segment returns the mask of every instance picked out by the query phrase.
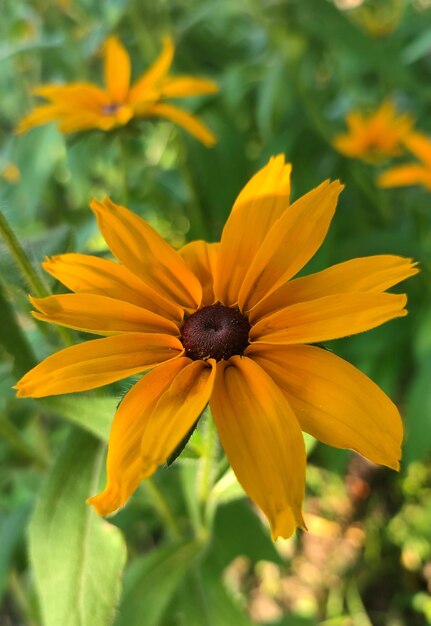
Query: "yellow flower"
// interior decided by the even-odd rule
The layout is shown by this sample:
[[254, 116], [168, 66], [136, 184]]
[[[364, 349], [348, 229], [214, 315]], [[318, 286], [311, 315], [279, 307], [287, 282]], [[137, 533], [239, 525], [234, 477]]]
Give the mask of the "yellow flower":
[[349, 132], [338, 135], [334, 138], [333, 145], [340, 153], [352, 158], [356, 158], [373, 163], [381, 161], [388, 157], [396, 156], [402, 153], [402, 143], [409, 132], [413, 123], [412, 119], [408, 114], [398, 115], [395, 108], [391, 102], [385, 101], [376, 111], [369, 115], [364, 115], [356, 111], [350, 113], [345, 117]]
[[378, 186], [386, 188], [415, 185], [420, 185], [431, 191], [431, 140], [426, 136], [420, 133], [410, 133], [404, 141], [405, 146], [413, 155], [417, 157], [418, 161], [414, 162], [410, 162], [393, 167], [384, 172], [378, 177], [377, 182]]
[[281, 155], [273, 158], [248, 183], [237, 198], [218, 244], [195, 241], [175, 252], [143, 219], [108, 199], [91, 202], [100, 229], [117, 262], [80, 254], [65, 254], [45, 260], [44, 268], [75, 293], [32, 299], [38, 319], [105, 336], [64, 349], [46, 359], [17, 382], [18, 397], [36, 397], [87, 390], [151, 369], [123, 398], [112, 424], [107, 463], [107, 487], [89, 500], [100, 515], [108, 515], [124, 505], [139, 484], [169, 457], [209, 403], [226, 455], [244, 489], [269, 519], [273, 536], [289, 537], [297, 526], [304, 527], [301, 509], [304, 493], [306, 459], [301, 428], [329, 445], [356, 450], [373, 461], [398, 469], [403, 426], [397, 408], [372, 380], [331, 352], [311, 344], [358, 333], [405, 315], [406, 296], [383, 292], [418, 271], [411, 260], [389, 255], [372, 256], [346, 261], [309, 276], [293, 278], [317, 251], [327, 234], [342, 184], [326, 181], [289, 206], [291, 167]]
[[174, 77], [167, 76], [175, 53], [171, 38], [165, 38], [163, 51], [150, 68], [131, 85], [131, 65], [128, 53], [116, 37], [110, 37], [104, 44], [105, 64], [105, 89], [90, 83], [74, 83], [61, 86], [53, 85], [41, 86], [34, 89], [34, 93], [48, 100], [49, 104], [38, 106], [27, 116], [20, 121], [16, 132], [24, 133], [33, 127], [54, 121], [58, 122], [60, 131], [66, 133], [95, 129], [106, 131], [125, 125], [133, 118], [146, 117], [162, 117], [170, 120], [181, 126], [207, 146], [213, 145], [216, 140], [211, 131], [193, 115], [171, 104], [164, 102], [165, 98], [178, 98], [218, 92], [218, 86], [212, 81], [187, 75]]

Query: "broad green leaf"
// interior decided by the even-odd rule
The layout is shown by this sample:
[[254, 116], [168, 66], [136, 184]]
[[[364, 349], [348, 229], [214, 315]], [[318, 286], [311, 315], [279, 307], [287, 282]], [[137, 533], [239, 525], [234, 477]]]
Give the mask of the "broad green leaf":
[[113, 620], [121, 589], [121, 577], [126, 557], [126, 549], [121, 533], [116, 527], [101, 519], [86, 502], [86, 498], [97, 490], [99, 480], [100, 466], [103, 451], [99, 442], [83, 431], [72, 430], [39, 498], [30, 524], [29, 533], [30, 560], [40, 601], [43, 626], [109, 626]]
[[170, 546], [162, 546], [153, 550], [146, 556], [136, 559], [126, 575], [125, 582], [125, 588], [119, 614], [114, 626], [155, 626], [162, 624], [161, 619], [165, 610], [177, 588], [202, 550], [202, 545], [194, 541]]
[[266, 560], [281, 563], [280, 557], [270, 537], [269, 529], [265, 527], [252, 507], [252, 503], [245, 498], [241, 500], [234, 500], [218, 508], [215, 519], [210, 550], [211, 560], [219, 566], [220, 571], [239, 555], [247, 556], [254, 563], [260, 560]]
[[104, 397], [84, 396], [75, 394], [71, 395], [60, 396], [38, 399], [37, 402], [41, 404], [54, 414], [64, 418], [81, 427], [88, 431], [103, 441], [107, 441], [109, 437], [110, 428], [118, 403], [118, 397]]
[[[251, 626], [255, 623], [250, 619], [224, 586], [219, 571], [206, 561], [201, 568], [190, 573], [184, 581], [167, 613], [166, 618], [160, 626], [172, 626], [185, 623], [189, 626]], [[174, 614], [176, 619], [171, 619]]]

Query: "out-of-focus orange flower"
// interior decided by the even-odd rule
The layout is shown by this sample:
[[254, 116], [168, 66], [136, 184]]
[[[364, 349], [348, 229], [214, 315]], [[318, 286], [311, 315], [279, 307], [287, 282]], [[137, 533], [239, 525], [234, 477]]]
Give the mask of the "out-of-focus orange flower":
[[415, 132], [408, 135], [404, 142], [405, 146], [413, 155], [417, 157], [418, 161], [404, 163], [391, 168], [384, 172], [378, 177], [377, 182], [378, 186], [386, 188], [416, 185], [420, 185], [431, 191], [431, 139], [420, 133]]
[[413, 119], [408, 114], [398, 115], [394, 106], [391, 102], [385, 100], [376, 111], [369, 115], [364, 115], [354, 110], [345, 117], [349, 132], [337, 135], [334, 139], [333, 146], [341, 153], [352, 158], [356, 158], [373, 163], [381, 161], [386, 158], [400, 155], [403, 151], [403, 142], [411, 130]]
[[207, 146], [213, 145], [216, 139], [212, 132], [193, 115], [169, 103], [163, 102], [167, 98], [179, 98], [218, 92], [218, 86], [213, 81], [188, 75], [173, 77], [167, 75], [173, 60], [174, 48], [171, 38], [165, 38], [163, 50], [159, 56], [146, 72], [131, 85], [131, 63], [128, 53], [116, 37], [111, 37], [104, 43], [105, 67], [105, 89], [90, 83], [73, 83], [65, 85], [46, 85], [35, 88], [33, 93], [48, 100], [50, 103], [35, 107], [32, 112], [21, 120], [17, 129], [18, 134], [24, 133], [34, 127], [53, 121], [58, 122], [60, 131], [66, 133], [96, 129], [107, 131], [127, 124], [132, 118], [147, 117], [164, 117], [181, 126]]

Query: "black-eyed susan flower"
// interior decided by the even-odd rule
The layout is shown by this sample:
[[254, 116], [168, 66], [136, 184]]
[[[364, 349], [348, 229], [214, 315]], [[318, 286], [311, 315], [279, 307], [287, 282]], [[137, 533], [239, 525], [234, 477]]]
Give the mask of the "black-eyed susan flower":
[[417, 185], [423, 186], [426, 190], [431, 190], [431, 140], [427, 136], [417, 132], [411, 132], [404, 141], [405, 146], [410, 153], [415, 156], [417, 160], [399, 164], [385, 171], [377, 178], [377, 185], [383, 188], [388, 188]]
[[164, 100], [218, 92], [218, 86], [211, 80], [186, 75], [182, 76], [169, 76], [168, 73], [173, 60], [174, 52], [173, 41], [165, 37], [163, 51], [150, 68], [131, 85], [131, 63], [128, 53], [116, 37], [110, 37], [104, 44], [105, 65], [104, 70], [105, 88], [89, 83], [74, 83], [63, 85], [46, 85], [35, 88], [33, 93], [46, 99], [49, 103], [38, 106], [28, 115], [21, 120], [17, 129], [17, 133], [24, 133], [33, 127], [54, 121], [59, 123], [60, 132], [67, 133], [96, 129], [107, 131], [126, 125], [132, 118], [149, 117], [162, 117], [170, 120], [182, 127], [207, 146], [213, 145], [216, 140], [211, 131], [195, 116]]
[[150, 369], [123, 398], [113, 421], [107, 460], [107, 484], [102, 493], [88, 500], [102, 516], [112, 513], [125, 503], [143, 479], [151, 475], [171, 454], [209, 403], [224, 450], [243, 488], [269, 519], [273, 536], [289, 537], [297, 526], [304, 527], [301, 509], [304, 491], [306, 457], [301, 429], [330, 445], [356, 450], [374, 462], [398, 469], [403, 426], [396, 406], [370, 379], [338, 356], [312, 344], [368, 330], [405, 314], [406, 296], [384, 291], [417, 272], [411, 260], [385, 254], [349, 260], [309, 276], [293, 278], [323, 244], [343, 185], [327, 181], [289, 205], [290, 167], [281, 155], [274, 158], [249, 181], [236, 200], [219, 243], [195, 241], [175, 252], [146, 222], [127, 209], [108, 200], [91, 202], [102, 233], [117, 262], [80, 254], [65, 254], [45, 260], [44, 268], [75, 293], [32, 299], [38, 319], [105, 336], [64, 349], [46, 359], [17, 382], [18, 396], [38, 397], [91, 389]]
[[374, 163], [381, 161], [387, 158], [400, 155], [403, 151], [403, 142], [410, 131], [414, 120], [407, 114], [399, 115], [391, 101], [384, 101], [377, 110], [368, 115], [355, 111], [350, 112], [346, 117], [346, 122], [348, 129], [347, 133], [343, 133], [336, 136], [333, 141], [333, 145], [337, 151], [351, 158], [355, 158]]

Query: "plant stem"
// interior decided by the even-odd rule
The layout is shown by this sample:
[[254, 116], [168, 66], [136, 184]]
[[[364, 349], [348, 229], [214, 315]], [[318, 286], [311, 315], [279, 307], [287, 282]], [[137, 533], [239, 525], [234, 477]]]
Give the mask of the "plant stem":
[[[0, 233], [4, 240], [16, 264], [20, 270], [27, 284], [34, 295], [39, 298], [47, 297], [51, 294], [42, 280], [34, 269], [25, 252], [10, 226], [4, 214], [0, 210]], [[74, 343], [70, 334], [66, 328], [59, 326], [55, 326], [59, 335], [66, 346], [70, 345]]]
[[154, 507], [163, 521], [173, 540], [177, 541], [181, 540], [182, 536], [177, 523], [162, 492], [151, 478], [147, 478], [142, 483], [144, 488], [146, 489], [152, 500]]
[[35, 296], [40, 298], [50, 295], [48, 290], [32, 266], [25, 252], [11, 228], [2, 212], [0, 210], [0, 232], [14, 259], [28, 285]]
[[203, 436], [202, 454], [199, 467], [197, 491], [199, 501], [203, 504], [207, 503], [208, 497], [214, 481], [214, 477], [215, 473], [214, 468], [217, 451], [217, 433], [214, 421], [208, 408], [205, 413], [205, 420]]

